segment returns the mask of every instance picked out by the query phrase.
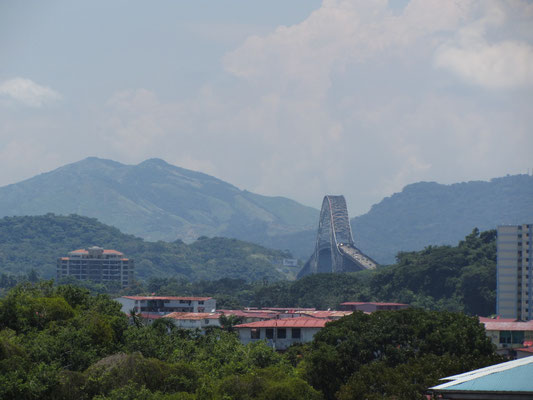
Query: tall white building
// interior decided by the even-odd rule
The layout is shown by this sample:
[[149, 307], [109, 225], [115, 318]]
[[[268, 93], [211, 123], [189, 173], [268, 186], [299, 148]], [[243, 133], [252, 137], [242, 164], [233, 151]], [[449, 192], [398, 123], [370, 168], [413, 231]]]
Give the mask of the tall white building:
[[533, 246], [533, 224], [525, 224], [521, 225], [507, 225], [498, 227], [497, 250], [497, 314], [504, 318], [510, 318], [524, 321], [533, 319], [533, 293], [532, 289], [533, 279]]
[[72, 251], [68, 253], [68, 257], [62, 257], [57, 260], [57, 278], [58, 280], [64, 277], [72, 276], [80, 280], [89, 280], [100, 284], [116, 283], [123, 287], [125, 287], [133, 283], [134, 275], [134, 260], [126, 258], [124, 254], [118, 251], [93, 246], [87, 249], [81, 249]]

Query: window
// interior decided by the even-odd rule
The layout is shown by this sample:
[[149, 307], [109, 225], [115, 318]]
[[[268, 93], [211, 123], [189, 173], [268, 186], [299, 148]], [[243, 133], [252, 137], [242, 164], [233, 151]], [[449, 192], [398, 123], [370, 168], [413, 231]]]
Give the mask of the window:
[[252, 339], [260, 339], [260, 330], [257, 328], [252, 328], [250, 332], [251, 338]]
[[274, 335], [274, 329], [272, 328], [266, 328], [265, 335], [266, 333], [266, 338], [269, 339], [273, 339]]
[[301, 337], [301, 328], [292, 328], [292, 339], [300, 339]]
[[286, 337], [286, 329], [284, 328], [278, 328], [277, 331], [277, 338], [280, 339], [285, 339]]

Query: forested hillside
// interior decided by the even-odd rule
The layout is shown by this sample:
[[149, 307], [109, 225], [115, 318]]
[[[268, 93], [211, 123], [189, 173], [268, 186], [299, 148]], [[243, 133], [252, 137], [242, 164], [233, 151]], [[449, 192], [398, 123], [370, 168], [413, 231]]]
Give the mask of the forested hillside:
[[236, 308], [246, 306], [275, 307], [315, 307], [319, 309], [337, 308], [339, 303], [347, 301], [371, 301], [400, 302], [431, 310], [461, 311], [473, 315], [488, 316], [495, 313], [496, 265], [496, 234], [495, 230], [480, 232], [476, 229], [456, 246], [429, 246], [421, 251], [400, 253], [396, 264], [373, 271], [341, 274], [320, 274], [310, 275], [296, 281], [281, 281], [266, 285], [262, 282], [250, 283], [243, 280], [225, 279], [217, 281], [208, 281], [190, 282], [174, 279], [150, 279], [144, 288], [147, 293], [197, 295], [207, 295], [216, 297], [220, 308]]
[[444, 185], [433, 182], [421, 182], [406, 186], [402, 191], [384, 199], [373, 206], [369, 212], [352, 219], [352, 228], [356, 245], [364, 252], [384, 265], [393, 263], [398, 252], [420, 250], [429, 245], [453, 244], [469, 233], [474, 226], [482, 230], [494, 229], [500, 224], [520, 224], [533, 222], [533, 176], [525, 175], [516, 175], [493, 179], [489, 182], [475, 181]]
[[0, 187], [0, 216], [59, 214], [64, 215], [75, 214], [97, 218], [103, 223], [117, 227], [122, 231], [149, 240], [173, 241], [179, 239], [190, 242], [201, 236], [222, 236], [263, 243], [272, 236], [297, 232], [315, 227], [318, 211], [286, 198], [262, 196], [236, 187], [215, 177], [171, 165], [160, 159], [149, 159], [137, 165], [126, 165], [110, 160], [91, 157], [15, 184]]
[[181, 241], [169, 242], [149, 242], [131, 235], [123, 234], [116, 228], [105, 225], [94, 219], [75, 215], [67, 216], [59, 216], [49, 214], [42, 216], [6, 217], [0, 220], [0, 272], [16, 275], [33, 269], [43, 278], [55, 278], [56, 262], [58, 257], [66, 256], [69, 251], [95, 245], [120, 251], [135, 260], [136, 277], [141, 280], [151, 277], [176, 277], [194, 281], [200, 279], [241, 278], [247, 281], [260, 280], [276, 280], [294, 276], [295, 271], [287, 268], [283, 269], [279, 262], [289, 255], [283, 252], [265, 248], [258, 245], [233, 239], [221, 238], [200, 238], [192, 244], [186, 244]]

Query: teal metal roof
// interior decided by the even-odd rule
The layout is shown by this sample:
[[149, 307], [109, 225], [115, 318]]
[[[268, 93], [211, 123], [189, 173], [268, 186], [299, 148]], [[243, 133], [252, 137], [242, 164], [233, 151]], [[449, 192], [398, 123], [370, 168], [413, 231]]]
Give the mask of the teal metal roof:
[[462, 374], [441, 379], [451, 381], [431, 388], [429, 389], [440, 391], [462, 391], [485, 392], [529, 392], [533, 393], [533, 356], [480, 369]]

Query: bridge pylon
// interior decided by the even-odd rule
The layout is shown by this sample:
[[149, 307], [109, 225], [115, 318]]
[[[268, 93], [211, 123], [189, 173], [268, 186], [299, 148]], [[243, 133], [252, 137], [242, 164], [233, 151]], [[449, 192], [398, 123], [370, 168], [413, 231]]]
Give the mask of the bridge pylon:
[[369, 257], [365, 255], [355, 246], [347, 210], [346, 202], [344, 196], [340, 195], [326, 195], [323, 200], [320, 216], [317, 237], [315, 245], [315, 249], [313, 253], [298, 275], [298, 278], [309, 274], [337, 272], [346, 272], [377, 268], [377, 263]]

